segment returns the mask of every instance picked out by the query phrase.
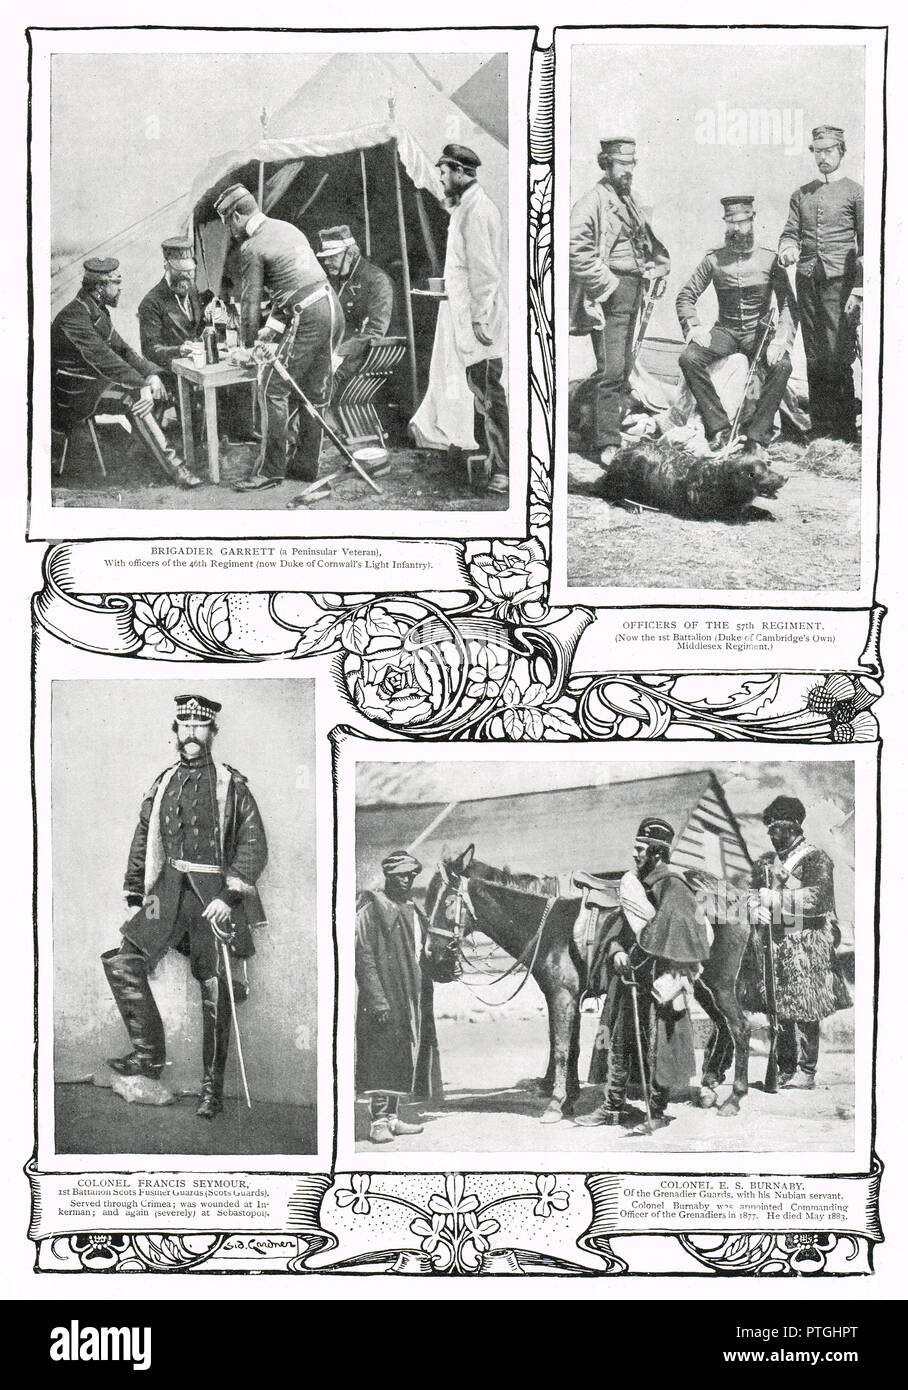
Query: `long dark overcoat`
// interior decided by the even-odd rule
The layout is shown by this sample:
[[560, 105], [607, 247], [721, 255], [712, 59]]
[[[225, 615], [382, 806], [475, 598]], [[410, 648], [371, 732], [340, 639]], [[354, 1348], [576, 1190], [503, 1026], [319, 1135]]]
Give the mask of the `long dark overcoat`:
[[[365, 891], [359, 897], [356, 924], [356, 974], [358, 989], [356, 1024], [356, 1088], [359, 1093], [374, 1092], [425, 1097], [440, 1096], [442, 1087], [433, 1005], [433, 982], [421, 965], [427, 921], [414, 902], [397, 903], [380, 891]], [[386, 1022], [379, 1022], [379, 1015], [390, 1014]]]

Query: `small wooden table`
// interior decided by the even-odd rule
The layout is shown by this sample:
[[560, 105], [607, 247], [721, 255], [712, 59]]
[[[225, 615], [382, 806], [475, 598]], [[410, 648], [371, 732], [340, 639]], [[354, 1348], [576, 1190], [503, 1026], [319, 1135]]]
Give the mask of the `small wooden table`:
[[217, 483], [220, 479], [216, 393], [219, 388], [241, 384], [255, 385], [257, 381], [256, 368], [223, 363], [197, 365], [187, 359], [176, 358], [172, 364], [177, 384], [185, 466], [192, 470], [195, 463], [195, 450], [192, 424], [191, 387], [199, 387], [203, 390], [208, 452], [208, 470], [211, 481]]

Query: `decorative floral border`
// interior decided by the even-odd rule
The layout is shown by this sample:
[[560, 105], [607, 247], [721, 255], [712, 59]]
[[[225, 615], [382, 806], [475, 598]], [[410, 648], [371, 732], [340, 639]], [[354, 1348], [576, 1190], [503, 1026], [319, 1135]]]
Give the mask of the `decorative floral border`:
[[261, 1272], [354, 1274], [371, 1273], [457, 1277], [540, 1274], [595, 1277], [632, 1274], [795, 1276], [868, 1273], [872, 1265], [872, 1246], [883, 1237], [875, 1214], [880, 1172], [878, 1163], [870, 1174], [841, 1180], [858, 1185], [856, 1196], [867, 1205], [866, 1228], [847, 1231], [634, 1234], [616, 1228], [613, 1192], [624, 1180], [618, 1175], [515, 1173], [378, 1174], [365, 1172], [300, 1178], [297, 1196], [305, 1187], [309, 1217], [276, 1238], [247, 1232], [165, 1233], [161, 1232], [80, 1233], [39, 1238], [38, 1268], [61, 1272], [120, 1273], [235, 1273], [251, 1267]]
[[[828, 743], [873, 740], [879, 735], [872, 707], [882, 694], [875, 650], [882, 610], [871, 613], [871, 663], [858, 656], [853, 671], [793, 679], [778, 672], [697, 676], [571, 673], [578, 641], [595, 616], [589, 608], [549, 606], [554, 404], [552, 247], [554, 53], [533, 52], [529, 184], [530, 481], [526, 539], [458, 542], [463, 589], [443, 597], [427, 594], [163, 593], [80, 594], [68, 582], [69, 546], [52, 546], [45, 559], [45, 583], [33, 602], [37, 626], [84, 650], [156, 661], [241, 662], [328, 657], [342, 696], [380, 730], [417, 740], [606, 741], [690, 739]], [[406, 1241], [328, 1261], [339, 1240], [329, 1230], [297, 1234], [295, 1250], [260, 1265], [281, 1272], [376, 1272], [460, 1276], [539, 1273], [595, 1276], [641, 1272], [612, 1250], [610, 1236], [588, 1230], [574, 1237], [574, 1247], [594, 1262], [584, 1263], [551, 1251], [548, 1228], [576, 1202], [577, 1176], [514, 1174], [424, 1177], [358, 1173], [334, 1186], [334, 1209], [353, 1221], [396, 1206], [406, 1213]], [[672, 1248], [671, 1272], [764, 1275], [869, 1272], [875, 1234], [748, 1233], [667, 1235], [654, 1238]], [[84, 1233], [37, 1238], [39, 1268], [65, 1271], [171, 1273], [236, 1271], [237, 1234]], [[496, 1245], [506, 1210], [523, 1212], [530, 1240], [549, 1248]], [[323, 1214], [333, 1178], [317, 1176]], [[406, 1185], [434, 1183], [427, 1196], [413, 1197]]]

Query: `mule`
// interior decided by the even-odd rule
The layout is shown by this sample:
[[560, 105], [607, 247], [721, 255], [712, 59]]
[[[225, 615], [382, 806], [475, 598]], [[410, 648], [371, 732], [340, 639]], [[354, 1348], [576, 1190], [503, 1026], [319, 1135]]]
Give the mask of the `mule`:
[[[559, 896], [557, 880], [495, 868], [475, 859], [473, 844], [458, 856], [443, 862], [429, 884], [426, 905], [430, 925], [425, 949], [430, 966], [442, 978], [454, 978], [453, 962], [464, 938], [477, 930], [504, 949], [532, 975], [546, 1000], [549, 1030], [549, 1059], [539, 1091], [549, 1099], [541, 1121], [550, 1124], [572, 1114], [580, 1088], [578, 1072], [581, 999], [588, 985], [587, 971], [574, 943], [574, 930], [582, 900]], [[700, 1086], [700, 1104], [724, 1117], [737, 1115], [748, 1088], [750, 1027], [742, 1000], [760, 1008], [759, 962], [751, 946], [751, 931], [741, 907], [741, 891], [706, 873], [692, 871], [685, 876], [706, 904], [714, 935], [709, 957], [695, 986], [695, 996], [713, 1023]], [[719, 1106], [717, 1091], [732, 1060], [735, 1075], [730, 1095]]]

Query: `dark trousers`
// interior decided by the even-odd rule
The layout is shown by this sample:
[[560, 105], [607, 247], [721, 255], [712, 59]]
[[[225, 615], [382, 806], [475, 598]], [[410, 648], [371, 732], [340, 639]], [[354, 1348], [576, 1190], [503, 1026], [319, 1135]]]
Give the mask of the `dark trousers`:
[[129, 413], [132, 426], [149, 454], [169, 481], [175, 481], [176, 471], [181, 465], [181, 459], [169, 445], [155, 416], [153, 408], [149, 409], [139, 405], [138, 393], [128, 388], [111, 383], [105, 390], [97, 405], [95, 413], [102, 413], [106, 410], [115, 410], [124, 406]]
[[[620, 1111], [624, 1109], [631, 1076], [636, 1074], [639, 1068], [637, 1057], [637, 1040], [630, 986], [621, 985], [619, 998], [609, 1036], [606, 1083], [604, 1090], [604, 1104], [609, 1110]], [[639, 991], [640, 1026], [644, 1060], [648, 1073], [652, 1077], [652, 1061], [650, 1043], [653, 1009], [648, 989], [645, 984]], [[650, 1083], [649, 1094], [651, 1113], [661, 1116], [670, 1097], [666, 1088]], [[646, 1080], [640, 1077], [641, 1095]]]
[[502, 383], [503, 358], [493, 358], [470, 364], [466, 368], [467, 381], [474, 398], [477, 441], [486, 451], [492, 472], [509, 474], [509, 422], [507, 398]]
[[621, 445], [620, 427], [627, 407], [627, 387], [632, 365], [633, 338], [642, 291], [642, 277], [634, 274], [620, 276], [615, 291], [602, 306], [605, 320], [604, 328], [592, 332], [590, 336], [596, 360], [595, 389], [592, 399], [593, 411], [593, 436], [590, 442], [597, 449]]
[[784, 1074], [789, 1074], [799, 1070], [812, 1075], [817, 1071], [820, 1041], [820, 1021], [801, 1021], [790, 1019], [779, 1019], [776, 1048], [779, 1071]]
[[396, 1094], [382, 1093], [373, 1093], [370, 1097], [370, 1114], [373, 1121], [380, 1118], [396, 1116], [398, 1112], [399, 1098]]
[[[297, 395], [270, 365], [263, 373], [260, 389], [262, 424], [262, 447], [256, 472], [270, 478], [285, 478], [291, 470], [295, 477], [310, 481], [317, 477], [322, 434], [321, 425], [310, 416]], [[290, 376], [316, 408], [323, 410], [330, 401], [333, 381], [332, 348], [339, 342], [344, 326], [343, 312], [332, 290], [293, 316], [280, 341], [277, 355]]]
[[[682, 372], [700, 410], [707, 436], [711, 438], [720, 430], [730, 428], [731, 424], [710, 377], [710, 368], [715, 362], [740, 351], [749, 357], [755, 348], [757, 333], [739, 334], [717, 324], [712, 328], [709, 348], [690, 342], [682, 352], [679, 360]], [[790, 357], [786, 352], [774, 366], [765, 368], [765, 375], [758, 403], [745, 428], [746, 438], [764, 444], [771, 438], [776, 414], [792, 369]]]
[[827, 278], [819, 262], [812, 276], [797, 276], [797, 295], [807, 368], [811, 425], [816, 435], [852, 442], [856, 440], [856, 405], [852, 367], [855, 351], [854, 329], [845, 317], [844, 308], [853, 287], [851, 277]]
[[725, 1076], [735, 1057], [735, 1045], [733, 1036], [728, 1026], [721, 1027], [713, 1022], [710, 1034], [705, 1047], [702, 1070], [703, 1081], [718, 1085], [725, 1081]]

